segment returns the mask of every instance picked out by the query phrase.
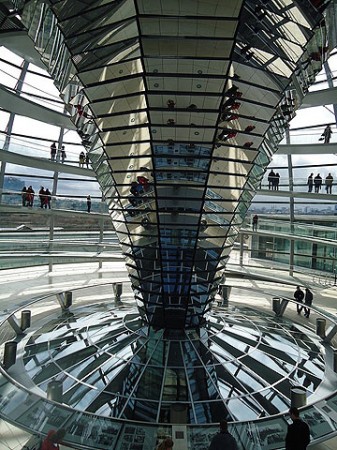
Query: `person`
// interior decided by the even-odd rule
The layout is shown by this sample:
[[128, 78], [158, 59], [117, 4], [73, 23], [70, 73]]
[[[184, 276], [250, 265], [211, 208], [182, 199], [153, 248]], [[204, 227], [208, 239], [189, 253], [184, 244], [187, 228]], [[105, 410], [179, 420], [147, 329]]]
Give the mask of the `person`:
[[273, 189], [275, 177], [275, 174], [273, 170], [272, 169], [268, 175], [268, 184], [269, 190]]
[[258, 216], [255, 214], [253, 217], [252, 221], [253, 231], [257, 231], [258, 220]]
[[220, 432], [218, 433], [212, 438], [211, 443], [209, 447], [209, 450], [236, 450], [238, 449], [237, 444], [234, 438], [228, 431], [227, 421], [223, 419], [220, 423]]
[[53, 142], [50, 147], [50, 153], [52, 162], [53, 160], [54, 162], [55, 158], [57, 151], [56, 144], [57, 143]]
[[90, 161], [88, 153], [87, 153], [85, 157], [85, 159], [86, 167], [89, 168], [89, 165]]
[[277, 191], [279, 190], [280, 174], [279, 173], [275, 173], [274, 184], [274, 190], [278, 190]]
[[50, 209], [51, 207], [51, 193], [48, 188], [45, 191], [45, 208], [46, 208]]
[[22, 201], [22, 206], [27, 206], [27, 189], [25, 185], [22, 189], [21, 193]]
[[170, 437], [166, 438], [157, 446], [157, 450], [172, 450], [174, 445], [173, 441]]
[[298, 285], [294, 293], [294, 297], [297, 302], [298, 302], [297, 307], [297, 313], [300, 314], [301, 314], [302, 308], [303, 310], [303, 305], [302, 305], [304, 297], [304, 293]]
[[325, 185], [327, 195], [332, 193], [333, 177], [330, 172], [326, 177], [325, 180]]
[[292, 424], [289, 424], [285, 441], [285, 446], [286, 450], [305, 450], [310, 442], [310, 430], [308, 424], [301, 420], [299, 416], [299, 410], [295, 407], [291, 407], [289, 411], [290, 416], [293, 422]]
[[66, 158], [65, 146], [63, 145], [62, 144], [61, 151], [61, 162], [64, 163]]
[[144, 191], [147, 191], [149, 188], [149, 179], [147, 177], [143, 176], [137, 176], [137, 181], [142, 187]]
[[313, 300], [313, 294], [308, 287], [305, 290], [305, 296], [304, 301], [306, 306], [304, 308], [304, 316], [308, 318], [309, 318], [310, 314], [310, 308], [312, 304]]
[[85, 159], [85, 155], [84, 151], [80, 151], [82, 152], [79, 155], [79, 167], [84, 167]]
[[308, 188], [308, 192], [312, 192], [314, 182], [313, 179], [313, 173], [311, 173], [308, 178], [307, 182]]
[[330, 141], [332, 133], [331, 126], [329, 125], [327, 125], [324, 130], [321, 136], [323, 137], [324, 141], [325, 144], [330, 143]]
[[66, 430], [64, 429], [60, 429], [58, 430], [50, 430], [47, 435], [47, 436], [43, 441], [41, 446], [41, 450], [60, 450], [60, 446], [59, 445], [62, 441], [64, 437], [66, 434]]
[[27, 206], [29, 207], [33, 207], [34, 197], [35, 192], [31, 185], [29, 186], [27, 190]]
[[319, 193], [319, 192], [321, 188], [322, 182], [322, 178], [319, 173], [318, 173], [314, 179], [315, 193]]
[[91, 197], [89, 194], [87, 197], [87, 212], [90, 213], [91, 209]]
[[41, 186], [41, 187], [38, 194], [39, 194], [40, 206], [40, 208], [43, 208], [45, 204], [45, 191], [43, 186]]

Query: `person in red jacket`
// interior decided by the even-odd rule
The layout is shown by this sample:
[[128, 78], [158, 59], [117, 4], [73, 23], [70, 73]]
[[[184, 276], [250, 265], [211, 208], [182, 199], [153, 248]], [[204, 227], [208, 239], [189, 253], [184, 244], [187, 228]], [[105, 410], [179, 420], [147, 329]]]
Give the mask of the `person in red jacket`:
[[47, 435], [47, 436], [42, 443], [41, 450], [60, 450], [59, 444], [60, 444], [64, 437], [66, 433], [66, 429], [61, 429], [57, 430], [50, 430]]

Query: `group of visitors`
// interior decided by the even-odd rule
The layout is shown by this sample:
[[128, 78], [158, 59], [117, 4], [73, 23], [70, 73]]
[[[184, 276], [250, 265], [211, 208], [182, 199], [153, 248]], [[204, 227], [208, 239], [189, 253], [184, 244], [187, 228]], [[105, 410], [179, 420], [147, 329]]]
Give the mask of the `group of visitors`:
[[[53, 142], [50, 147], [50, 153], [51, 161], [54, 161], [64, 163], [67, 156], [66, 155], [65, 147], [63, 144], [61, 148], [57, 149], [56, 143], [54, 142]], [[89, 155], [84, 153], [84, 151], [81, 151], [79, 155], [79, 166], [83, 168], [86, 164], [87, 169], [89, 167], [90, 162]]]
[[22, 206], [33, 207], [35, 192], [31, 185], [27, 188], [26, 187], [26, 186], [23, 187], [21, 192], [22, 202]]
[[[308, 424], [302, 420], [301, 421], [299, 410], [295, 407], [290, 407], [289, 413], [292, 423], [288, 425], [288, 429], [285, 438], [285, 450], [305, 450], [310, 442], [310, 430]], [[228, 432], [228, 425], [226, 420], [222, 420], [220, 423], [220, 431], [212, 439], [209, 450], [237, 450], [238, 448], [235, 438]], [[171, 447], [162, 447], [163, 449], [168, 448], [172, 449], [173, 443]]]
[[66, 158], [65, 146], [63, 144], [61, 148], [57, 149], [56, 143], [54, 142], [53, 142], [50, 147], [50, 151], [51, 161], [54, 161], [64, 163]]
[[[294, 293], [294, 298], [297, 302], [297, 313], [300, 315], [303, 309], [304, 311], [304, 317], [309, 318], [310, 316], [310, 311], [313, 300], [313, 294], [309, 288], [305, 288], [305, 294], [299, 285], [297, 287]], [[303, 301], [304, 299], [304, 303], [303, 305]]]
[[[323, 179], [319, 173], [314, 177], [314, 173], [311, 173], [308, 178], [307, 182], [308, 188], [308, 192], [312, 192], [313, 188], [315, 193], [319, 193], [321, 189], [323, 183]], [[332, 192], [333, 181], [334, 181], [333, 177], [330, 172], [326, 177], [325, 180], [325, 189], [327, 194], [331, 194]]]
[[272, 170], [271, 170], [268, 175], [268, 186], [269, 190], [279, 190], [280, 174], [278, 173], [276, 173]]
[[[290, 407], [289, 412], [292, 423], [288, 425], [288, 429], [285, 438], [285, 450], [305, 450], [310, 442], [310, 430], [308, 424], [301, 419], [299, 410], [295, 407]], [[228, 424], [227, 420], [222, 420], [220, 423], [220, 430], [212, 439], [208, 450], [238, 450], [238, 446], [234, 437], [228, 430]], [[67, 432], [64, 428], [57, 430], [50, 430], [41, 445], [41, 450], [60, 450], [60, 446]], [[173, 450], [174, 443], [171, 437], [166, 437], [156, 448], [156, 450]]]
[[130, 193], [132, 194], [129, 198], [130, 203], [132, 206], [136, 206], [143, 202], [141, 198], [140, 198], [143, 194], [149, 190], [150, 184], [149, 180], [147, 177], [143, 176], [137, 176], [137, 181], [133, 181], [131, 184]]
[[51, 193], [48, 188], [46, 190], [42, 185], [39, 191], [40, 208], [50, 209], [51, 207]]
[[[31, 185], [27, 189], [25, 185], [22, 189], [21, 193], [22, 201], [22, 206], [33, 207], [34, 202], [35, 192]], [[52, 195], [48, 188], [46, 190], [42, 185], [38, 193], [39, 194], [40, 206], [42, 208], [51, 208], [51, 195]]]

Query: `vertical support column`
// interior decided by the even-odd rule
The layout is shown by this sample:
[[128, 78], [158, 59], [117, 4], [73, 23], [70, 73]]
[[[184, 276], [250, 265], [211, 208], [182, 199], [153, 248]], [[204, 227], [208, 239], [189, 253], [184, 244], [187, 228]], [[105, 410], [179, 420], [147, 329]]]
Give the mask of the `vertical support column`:
[[273, 297], [272, 300], [272, 309], [276, 316], [279, 316], [280, 314], [280, 309], [281, 301], [279, 297]]
[[[8, 151], [10, 143], [11, 135], [14, 121], [15, 117], [15, 113], [10, 113], [9, 119], [5, 131], [6, 131], [6, 135], [3, 147], [3, 150]], [[17, 93], [21, 94], [22, 90], [24, 81], [29, 65], [29, 62], [23, 61], [22, 65], [22, 69], [18, 80], [15, 87]], [[2, 190], [4, 185], [4, 181], [6, 170], [6, 161], [2, 161], [0, 169], [0, 203], [2, 203]], [[21, 203], [21, 197], [20, 200]]]
[[9, 341], [5, 343], [4, 349], [3, 364], [5, 369], [7, 369], [13, 365], [15, 364], [16, 360], [17, 346], [17, 342], [13, 341]]
[[307, 401], [306, 394], [306, 390], [304, 387], [298, 386], [296, 387], [292, 387], [291, 390], [291, 406], [294, 407], [299, 408], [305, 406]]
[[[294, 266], [294, 253], [295, 247], [294, 242], [295, 242], [293, 238], [290, 239], [289, 260], [289, 276], [293, 276]], [[292, 155], [287, 155], [288, 163], [288, 169], [289, 187], [289, 191], [292, 192], [294, 187], [293, 182], [293, 174], [292, 159]], [[294, 200], [293, 196], [290, 196], [289, 204], [290, 216], [290, 234], [292, 235], [294, 232]], [[290, 137], [289, 128], [286, 131], [286, 142], [289, 146], [290, 142]]]
[[241, 232], [240, 231], [239, 237], [240, 241], [239, 256], [239, 265], [242, 266], [243, 264], [244, 245], [244, 234]]
[[20, 327], [22, 331], [23, 331], [30, 327], [31, 325], [31, 311], [29, 310], [23, 310], [21, 313], [21, 323]]
[[[99, 228], [100, 226], [99, 233], [100, 231], [99, 239], [99, 243], [102, 247], [102, 245], [104, 238], [104, 230], [105, 222], [103, 214], [104, 196], [103, 192], [102, 194], [101, 205], [101, 215], [102, 215], [99, 222]], [[102, 269], [103, 265], [102, 260], [99, 260], [99, 269]], [[102, 273], [99, 273], [99, 277], [101, 278], [102, 277]]]
[[222, 300], [221, 306], [224, 307], [228, 307], [229, 303], [229, 298], [231, 290], [231, 286], [221, 285], [221, 293], [220, 293]]
[[326, 329], [326, 319], [322, 318], [317, 318], [316, 321], [316, 334], [323, 339], [324, 337], [325, 339]]
[[117, 304], [121, 302], [121, 297], [123, 289], [123, 283], [121, 282], [115, 282], [117, 283], [113, 283], [112, 288], [113, 286], [113, 292], [115, 296], [115, 304]]
[[47, 386], [47, 399], [55, 402], [62, 403], [63, 401], [63, 388], [62, 381], [54, 380], [50, 382], [49, 382]]

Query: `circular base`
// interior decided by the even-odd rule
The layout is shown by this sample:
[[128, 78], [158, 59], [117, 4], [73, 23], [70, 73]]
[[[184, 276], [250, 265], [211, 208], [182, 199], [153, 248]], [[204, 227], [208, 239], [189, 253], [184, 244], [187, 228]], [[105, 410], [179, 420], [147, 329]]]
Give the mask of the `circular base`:
[[201, 329], [177, 330], [154, 330], [143, 323], [135, 308], [106, 310], [97, 305], [73, 310], [73, 314], [65, 314], [57, 320], [46, 321], [21, 343], [24, 347], [23, 363], [30, 382], [46, 393], [51, 382], [56, 381], [63, 386], [63, 403], [73, 408], [101, 416], [158, 423], [184, 423], [197, 424], [216, 423], [225, 417], [231, 421], [243, 421], [272, 416], [288, 410], [291, 399], [291, 389], [298, 385], [306, 388], [307, 398], [314, 393], [324, 377], [324, 361], [318, 336], [305, 328], [252, 309], [244, 308], [208, 315], [205, 325]]

